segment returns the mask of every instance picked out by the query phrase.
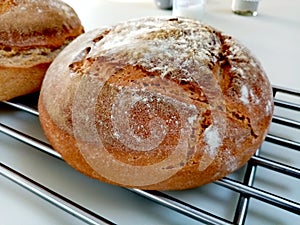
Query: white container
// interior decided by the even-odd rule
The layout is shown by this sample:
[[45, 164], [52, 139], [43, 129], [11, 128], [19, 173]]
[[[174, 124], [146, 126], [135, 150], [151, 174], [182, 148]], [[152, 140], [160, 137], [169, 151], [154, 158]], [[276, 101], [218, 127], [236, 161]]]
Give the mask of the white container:
[[233, 0], [232, 3], [232, 11], [236, 14], [248, 16], [256, 16], [258, 8], [259, 0]]
[[203, 18], [205, 11], [206, 0], [173, 0], [173, 16], [177, 16], [186, 17], [194, 19], [200, 20]]

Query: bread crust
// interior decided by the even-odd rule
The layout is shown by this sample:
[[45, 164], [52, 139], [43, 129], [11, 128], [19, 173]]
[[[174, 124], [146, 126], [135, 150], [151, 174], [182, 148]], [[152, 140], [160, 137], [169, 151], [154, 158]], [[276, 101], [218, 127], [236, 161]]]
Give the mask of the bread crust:
[[29, 0], [5, 0], [0, 3], [0, 23], [0, 48], [8, 48], [10, 47], [19, 50], [40, 47], [49, 47], [53, 49], [58, 48], [64, 44], [67, 39], [71, 40], [83, 32], [83, 28], [79, 19], [75, 11], [65, 3], [59, 0], [50, 1], [40, 0], [35, 1]]
[[39, 91], [41, 86], [44, 75], [50, 64], [51, 63], [43, 63], [27, 68], [14, 68], [0, 67], [0, 81], [1, 87], [0, 96], [0, 100], [8, 100], [14, 97], [24, 95], [24, 93], [31, 93]]
[[26, 0], [5, 0], [0, 2], [0, 82], [1, 86], [0, 93], [0, 100], [7, 100], [22, 95], [34, 92], [40, 89], [41, 82], [49, 65], [61, 50], [73, 39], [84, 32], [84, 30], [78, 17], [74, 10], [69, 6], [59, 0], [51, 1], [44, 1], [40, 0], [36, 1]]
[[52, 145], [72, 167], [89, 176], [115, 185], [154, 190], [178, 190], [196, 187], [223, 177], [244, 165], [254, 153], [264, 140], [273, 112], [272, 92], [270, 84], [260, 64], [245, 47], [233, 38], [215, 29], [200, 22], [183, 18], [157, 17], [155, 18], [142, 18], [121, 23], [114, 26], [97, 29], [79, 37], [66, 48], [62, 52], [50, 67], [44, 81], [39, 101], [40, 120], [46, 135]]

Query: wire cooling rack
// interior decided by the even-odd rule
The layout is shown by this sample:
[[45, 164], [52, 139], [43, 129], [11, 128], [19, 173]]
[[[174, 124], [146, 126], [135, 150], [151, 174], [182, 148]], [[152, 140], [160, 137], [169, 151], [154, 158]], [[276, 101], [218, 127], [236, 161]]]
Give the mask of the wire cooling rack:
[[[225, 191], [229, 190], [235, 193], [238, 197], [234, 200], [228, 199], [228, 201], [236, 201], [235, 208], [231, 218], [228, 218], [213, 212], [204, 206], [199, 206], [192, 201], [182, 200], [176, 192], [145, 191], [137, 189], [128, 189], [128, 190], [153, 201], [176, 212], [199, 222], [199, 224], [220, 224], [225, 225], [236, 224], [238, 225], [247, 224], [248, 218], [255, 205], [251, 205], [251, 203], [262, 204], [278, 209], [286, 217], [300, 215], [300, 196], [296, 194], [288, 197], [288, 193], [278, 193], [271, 191], [268, 185], [264, 185], [259, 181], [267, 179], [269, 173], [275, 173], [292, 179], [296, 186], [300, 187], [300, 92], [280, 87], [273, 86], [275, 110], [270, 131], [265, 140], [262, 146], [251, 159], [244, 168], [239, 171], [241, 178], [237, 178], [231, 175], [213, 183], [219, 186]], [[10, 180], [77, 218], [83, 221], [87, 224], [115, 224], [113, 220], [104, 215], [99, 215], [69, 199], [59, 194], [2, 162], [0, 164], [0, 174], [5, 178]], [[13, 138], [49, 155], [49, 157], [62, 158], [59, 154], [53, 150], [49, 144], [23, 132], [3, 123], [0, 123], [0, 132], [1, 132]], [[37, 105], [38, 94], [20, 98], [9, 101], [0, 103], [0, 112], [2, 107], [31, 114], [33, 116], [38, 116]], [[294, 162], [286, 162], [282, 160], [281, 155], [290, 154], [291, 151], [294, 156]], [[184, 193], [193, 193], [190, 195], [195, 195], [195, 191], [188, 190]], [[285, 181], [278, 180], [279, 185], [284, 185]]]

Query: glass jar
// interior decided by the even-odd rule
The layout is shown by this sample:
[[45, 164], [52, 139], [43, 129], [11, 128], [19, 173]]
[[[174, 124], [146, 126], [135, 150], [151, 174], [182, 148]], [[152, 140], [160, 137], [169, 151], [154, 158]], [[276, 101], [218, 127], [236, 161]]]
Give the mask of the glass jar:
[[155, 0], [155, 3], [158, 8], [163, 9], [167, 9], [165, 10], [172, 9], [173, 1], [174, 0]]
[[232, 3], [232, 10], [235, 14], [249, 16], [256, 16], [258, 8], [259, 0], [233, 0]]
[[189, 18], [201, 20], [203, 17], [205, 10], [205, 8], [206, 0], [174, 0], [173, 3], [173, 15], [176, 16], [188, 17]]

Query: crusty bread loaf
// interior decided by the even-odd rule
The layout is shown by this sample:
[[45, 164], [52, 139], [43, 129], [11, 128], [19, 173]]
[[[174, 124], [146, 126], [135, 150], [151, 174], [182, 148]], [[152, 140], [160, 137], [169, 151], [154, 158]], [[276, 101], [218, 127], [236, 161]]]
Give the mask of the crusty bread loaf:
[[273, 112], [272, 90], [269, 82], [260, 64], [247, 49], [233, 38], [209, 26], [197, 21], [181, 18], [157, 17], [159, 18], [141, 18], [120, 23], [110, 27], [99, 28], [82, 35], [65, 48], [54, 61], [47, 72], [42, 88], [39, 100], [39, 110], [41, 123], [47, 137], [53, 146], [71, 166], [89, 176], [112, 184], [143, 189], [160, 189], [164, 190], [192, 188], [221, 178], [239, 168], [247, 162], [264, 140]]
[[50, 64], [57, 55], [67, 44], [84, 31], [80, 21], [76, 13], [71, 7], [59, 0], [2, 0], [0, 3], [0, 100], [7, 100], [12, 98], [18, 96], [34, 92], [40, 89], [41, 83], [46, 71]]

